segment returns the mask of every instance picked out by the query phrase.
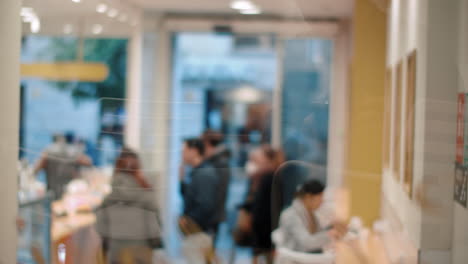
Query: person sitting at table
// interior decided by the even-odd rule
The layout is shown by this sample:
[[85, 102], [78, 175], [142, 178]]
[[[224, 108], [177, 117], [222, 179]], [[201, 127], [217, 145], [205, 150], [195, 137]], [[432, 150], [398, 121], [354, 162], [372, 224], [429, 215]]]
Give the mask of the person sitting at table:
[[161, 237], [162, 233], [159, 221], [159, 214], [153, 196], [151, 186], [144, 177], [142, 172], [138, 155], [133, 151], [125, 147], [121, 153], [116, 162], [114, 173], [112, 180], [112, 191], [104, 200], [100, 208], [96, 210], [97, 218], [96, 228], [103, 241], [103, 250], [110, 264], [117, 264], [122, 263], [122, 256], [131, 254], [134, 262], [139, 263], [152, 263], [152, 249], [161, 248], [162, 246]]
[[320, 207], [323, 201], [323, 194], [325, 187], [319, 180], [309, 180], [299, 187], [296, 197], [291, 206], [286, 209], [281, 213], [278, 231], [281, 237], [281, 244], [276, 246], [286, 248], [293, 251], [309, 253], [321, 253], [323, 248], [335, 240], [339, 240], [345, 233], [347, 228], [342, 223], [337, 223], [327, 228], [321, 227], [315, 214], [316, 210]]

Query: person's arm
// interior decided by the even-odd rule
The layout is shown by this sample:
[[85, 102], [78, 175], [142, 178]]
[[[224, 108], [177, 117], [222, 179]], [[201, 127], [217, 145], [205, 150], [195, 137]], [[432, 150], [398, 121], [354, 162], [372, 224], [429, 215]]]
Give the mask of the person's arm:
[[79, 164], [77, 165], [86, 166], [90, 166], [92, 165], [92, 161], [91, 158], [84, 154], [79, 155], [76, 161]]
[[288, 230], [301, 247], [302, 248], [307, 251], [315, 250], [323, 248], [326, 245], [332, 242], [332, 238], [330, 234], [328, 234], [334, 230], [326, 231], [328, 230], [321, 231], [311, 234], [307, 228], [298, 216], [294, 215], [289, 215], [288, 219], [283, 219], [283, 223], [286, 230]]
[[138, 184], [142, 187], [146, 189], [151, 189], [152, 187], [147, 181], [144, 176], [141, 170], [137, 170], [133, 175]]
[[44, 154], [42, 154], [39, 160], [36, 164], [33, 171], [33, 175], [37, 175], [39, 172], [40, 171], [46, 167], [47, 161], [47, 156], [44, 152]]

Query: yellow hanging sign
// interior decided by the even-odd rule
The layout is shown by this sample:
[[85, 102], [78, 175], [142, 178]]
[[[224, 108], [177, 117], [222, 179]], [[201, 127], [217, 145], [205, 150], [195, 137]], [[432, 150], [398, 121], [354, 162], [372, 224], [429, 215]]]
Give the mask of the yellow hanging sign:
[[37, 78], [54, 81], [69, 81], [92, 82], [101, 82], [106, 80], [109, 74], [109, 70], [107, 65], [100, 63], [71, 62], [70, 62], [64, 62], [60, 63], [43, 63], [21, 64], [21, 74], [22, 78]]

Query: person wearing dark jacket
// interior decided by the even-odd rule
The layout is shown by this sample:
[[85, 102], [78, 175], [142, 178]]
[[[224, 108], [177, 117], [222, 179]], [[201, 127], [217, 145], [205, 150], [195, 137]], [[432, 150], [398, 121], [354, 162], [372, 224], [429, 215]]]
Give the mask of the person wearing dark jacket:
[[204, 146], [202, 140], [198, 139], [189, 139], [185, 141], [183, 149], [183, 162], [192, 168], [187, 180], [184, 176], [181, 180], [181, 191], [184, 203], [184, 208], [183, 212], [184, 216], [189, 218], [193, 221], [205, 232], [213, 235], [216, 227], [216, 219], [215, 215], [217, 207], [218, 183], [219, 181], [214, 167], [209, 163], [204, 160]]
[[272, 187], [274, 176], [276, 170], [284, 160], [282, 152], [273, 148], [268, 145], [264, 145], [259, 148], [254, 150], [250, 154], [249, 160], [246, 167], [247, 173], [251, 179], [248, 197], [243, 207], [251, 212], [252, 223], [251, 224], [254, 259], [253, 262], [255, 264], [259, 262], [260, 257], [266, 257], [266, 263], [273, 263], [273, 246], [271, 236], [273, 230], [272, 225], [272, 216], [271, 205]]
[[216, 234], [222, 222], [226, 220], [226, 204], [229, 185], [231, 176], [230, 159], [230, 152], [223, 143], [223, 137], [221, 133], [211, 130], [207, 130], [202, 137], [205, 149], [205, 161], [212, 165], [216, 170], [217, 177], [219, 182], [217, 190], [217, 196], [216, 200], [217, 204], [214, 219], [216, 223]]

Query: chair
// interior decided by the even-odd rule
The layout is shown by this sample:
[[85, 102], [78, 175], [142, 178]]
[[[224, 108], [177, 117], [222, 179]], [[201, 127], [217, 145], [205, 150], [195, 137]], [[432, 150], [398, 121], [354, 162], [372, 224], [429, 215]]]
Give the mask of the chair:
[[275, 230], [272, 235], [272, 239], [277, 247], [277, 253], [275, 261], [275, 264], [333, 264], [336, 258], [334, 254], [330, 252], [328, 252], [317, 254], [306, 253], [293, 251], [282, 246], [284, 243], [284, 238], [282, 232], [279, 230]]

